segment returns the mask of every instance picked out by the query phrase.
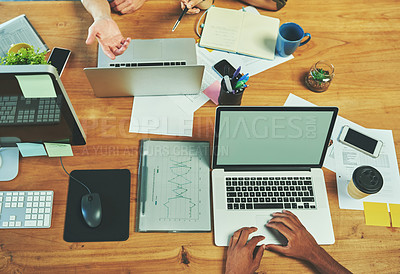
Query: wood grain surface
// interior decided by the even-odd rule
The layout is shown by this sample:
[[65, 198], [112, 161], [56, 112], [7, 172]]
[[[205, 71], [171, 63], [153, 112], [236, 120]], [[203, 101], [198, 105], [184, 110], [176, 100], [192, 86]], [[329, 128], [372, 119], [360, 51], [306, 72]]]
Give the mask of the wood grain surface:
[[[227, 249], [213, 245], [213, 233], [134, 233], [139, 139], [145, 138], [161, 138], [156, 135], [128, 133], [133, 98], [96, 98], [83, 72], [83, 67], [96, 67], [97, 45], [85, 45], [88, 27], [92, 24], [92, 18], [78, 1], [70, 2], [0, 2], [0, 23], [22, 14], [26, 15], [50, 48], [57, 46], [72, 49], [72, 54], [62, 77], [63, 83], [87, 135], [87, 145], [73, 148], [75, 157], [64, 157], [64, 164], [69, 171], [76, 169], [129, 169], [132, 175], [131, 200], [130, 237], [124, 242], [68, 243], [63, 240], [63, 235], [68, 185], [68, 178], [60, 166], [59, 159], [45, 157], [21, 158], [19, 175], [12, 182], [0, 182], [0, 190], [54, 190], [54, 205], [51, 229], [12, 229], [0, 231], [0, 273], [161, 273], [166, 272], [223, 273]], [[252, 77], [249, 82], [251, 86], [244, 95], [242, 105], [273, 106], [283, 105], [288, 95], [293, 93], [320, 106], [339, 106], [339, 115], [368, 128], [392, 129], [398, 156], [400, 151], [400, 45], [400, 6], [398, 0], [379, 0], [375, 1], [355, 0], [320, 1], [314, 0], [292, 1], [278, 12], [261, 11], [262, 14], [279, 18], [282, 22], [296, 22], [312, 35], [311, 41], [297, 50], [294, 59]], [[338, 261], [355, 273], [400, 273], [400, 228], [365, 226], [363, 211], [339, 210], [335, 174], [325, 169], [325, 176], [336, 241], [334, 245], [323, 247]], [[170, 32], [181, 11], [178, 0], [148, 0], [141, 9], [133, 14], [121, 16], [113, 13], [113, 18], [120, 27], [123, 35], [140, 39], [188, 37], [196, 38], [194, 30], [199, 15], [184, 17], [175, 32]], [[335, 67], [335, 77], [327, 92], [315, 93], [307, 89], [302, 79], [312, 64], [322, 59], [330, 61]], [[259, 272], [282, 273], [296, 272], [301, 273], [313, 272], [312, 268], [304, 262], [265, 251]], [[210, 100], [194, 114], [193, 139], [212, 141], [215, 106]], [[232, 0], [216, 0], [216, 6], [237, 9], [245, 4]], [[168, 139], [187, 139], [191, 138], [161, 136]]]

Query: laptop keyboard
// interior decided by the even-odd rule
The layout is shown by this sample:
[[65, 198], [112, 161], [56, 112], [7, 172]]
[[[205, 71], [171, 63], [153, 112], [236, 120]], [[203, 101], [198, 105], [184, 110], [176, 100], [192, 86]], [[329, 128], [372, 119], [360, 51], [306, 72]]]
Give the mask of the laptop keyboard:
[[186, 61], [176, 61], [172, 62], [138, 62], [120, 63], [113, 63], [109, 64], [109, 66], [114, 67], [143, 67], [162, 66], [184, 66], [186, 65]]
[[226, 186], [227, 208], [230, 210], [267, 209], [316, 209], [314, 194], [311, 177], [234, 177], [225, 177]]
[[55, 124], [60, 122], [60, 110], [59, 105], [62, 97], [54, 98], [26, 98], [22, 96], [0, 96], [0, 125], [16, 126], [21, 125], [26, 125]]

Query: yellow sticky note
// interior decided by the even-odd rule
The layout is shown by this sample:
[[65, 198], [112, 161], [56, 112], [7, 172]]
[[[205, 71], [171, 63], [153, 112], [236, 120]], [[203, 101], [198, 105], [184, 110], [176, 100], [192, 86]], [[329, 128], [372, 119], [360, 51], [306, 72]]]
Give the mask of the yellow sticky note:
[[392, 227], [400, 227], [400, 204], [389, 204], [390, 212], [392, 223]]
[[23, 94], [25, 98], [52, 98], [56, 97], [56, 93], [53, 84], [52, 80], [49, 75], [17, 75], [15, 76], [17, 79]]
[[56, 157], [73, 156], [73, 154], [72, 149], [70, 144], [54, 143], [44, 143], [45, 146], [49, 157]]
[[364, 202], [364, 209], [365, 221], [367, 225], [379, 226], [383, 226], [390, 227], [390, 221], [389, 214], [386, 203], [366, 202]]

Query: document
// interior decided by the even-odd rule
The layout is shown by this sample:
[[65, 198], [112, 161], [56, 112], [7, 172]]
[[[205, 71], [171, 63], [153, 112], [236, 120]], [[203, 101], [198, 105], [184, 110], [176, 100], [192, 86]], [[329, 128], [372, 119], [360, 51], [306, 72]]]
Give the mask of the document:
[[[348, 209], [363, 210], [363, 201], [390, 203], [400, 203], [400, 178], [393, 137], [391, 130], [367, 129], [342, 117], [338, 116], [335, 123], [331, 138], [333, 143], [328, 148], [323, 166], [336, 173], [337, 186], [339, 202], [339, 207], [343, 209]], [[351, 178], [353, 172], [355, 168], [362, 165], [371, 165], [380, 171], [384, 179], [384, 185], [380, 192], [360, 200], [357, 200], [349, 196], [347, 192], [347, 185]], [[338, 138], [342, 128], [345, 125], [383, 141], [384, 145], [378, 158], [373, 158], [358, 151], [339, 142]], [[289, 94], [284, 106], [317, 106], [293, 94]]]
[[200, 42], [200, 46], [237, 53], [267, 59], [273, 60], [275, 56], [275, 47], [280, 23], [279, 19], [255, 14], [250, 12], [246, 12], [216, 7], [211, 7], [207, 13], [205, 23]]
[[[357, 130], [382, 141], [383, 145], [379, 157], [375, 158], [369, 156], [350, 147], [344, 145], [336, 146], [335, 149], [336, 171], [336, 175], [339, 203], [339, 207], [343, 209], [363, 210], [363, 202], [370, 202], [391, 203], [400, 204], [400, 178], [393, 137], [391, 130], [366, 129], [354, 128]], [[358, 167], [364, 165], [368, 165], [377, 169], [383, 175], [383, 188], [376, 194], [370, 195], [365, 198], [358, 200], [350, 197], [347, 191], [347, 185], [351, 179], [353, 171]]]
[[33, 27], [27, 18], [24, 14], [23, 14], [4, 23], [0, 24], [0, 57], [5, 57], [12, 44], [22, 43], [26, 43], [32, 45], [35, 50], [39, 48], [39, 52], [44, 52], [49, 50], [49, 49], [40, 36]]
[[226, 59], [230, 63], [236, 68], [241, 67], [241, 71], [247, 73], [251, 76], [253, 76], [261, 72], [285, 62], [290, 60], [294, 58], [293, 55], [286, 57], [275, 56], [275, 60], [267, 60], [231, 53], [213, 50], [211, 52], [204, 48], [199, 47], [197, 43], [196, 47], [197, 57], [197, 64], [205, 65], [205, 68], [201, 90], [203, 91], [216, 81], [221, 81], [221, 77], [212, 69], [212, 66], [222, 59]]
[[209, 143], [200, 141], [175, 141], [149, 140], [141, 140], [140, 147], [140, 162], [138, 184], [137, 228], [138, 232], [157, 231], [173, 232], [206, 231], [211, 231], [210, 198], [210, 166]]
[[180, 107], [174, 100], [183, 101], [184, 97], [180, 99], [172, 98], [176, 96], [148, 96], [144, 97], [134, 97], [130, 126], [129, 131], [135, 133], [154, 134], [178, 136], [185, 136], [192, 137], [193, 121], [193, 112], [187, 112]]

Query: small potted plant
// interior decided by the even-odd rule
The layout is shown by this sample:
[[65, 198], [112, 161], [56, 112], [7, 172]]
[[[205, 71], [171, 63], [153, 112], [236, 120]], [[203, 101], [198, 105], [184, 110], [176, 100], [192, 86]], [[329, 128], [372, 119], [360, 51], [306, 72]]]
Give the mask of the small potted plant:
[[330, 85], [332, 80], [334, 76], [334, 69], [333, 65], [326, 61], [322, 60], [314, 64], [310, 69], [305, 78], [305, 82], [308, 88], [313, 91], [318, 92], [322, 92], [327, 90]]
[[47, 64], [45, 57], [46, 52], [39, 52], [39, 49], [35, 50], [32, 46], [24, 43], [19, 43], [21, 44], [12, 45], [6, 56], [0, 59], [0, 65], [22, 65], [43, 64]]

